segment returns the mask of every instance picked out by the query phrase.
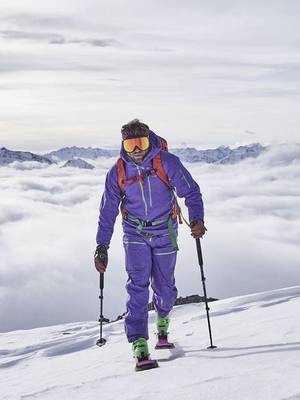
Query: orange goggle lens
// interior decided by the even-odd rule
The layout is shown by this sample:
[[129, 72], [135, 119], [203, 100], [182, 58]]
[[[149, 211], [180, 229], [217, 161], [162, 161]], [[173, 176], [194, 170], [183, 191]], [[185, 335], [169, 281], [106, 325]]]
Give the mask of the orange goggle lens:
[[123, 145], [126, 152], [130, 153], [134, 151], [135, 147], [137, 147], [141, 150], [144, 151], [148, 149], [149, 147], [149, 141], [148, 137], [138, 137], [136, 138], [132, 138], [123, 140]]

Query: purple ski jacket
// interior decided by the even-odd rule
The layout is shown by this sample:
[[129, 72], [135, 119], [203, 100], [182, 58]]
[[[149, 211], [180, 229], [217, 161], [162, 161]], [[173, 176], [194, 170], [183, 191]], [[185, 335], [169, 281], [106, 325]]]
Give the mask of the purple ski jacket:
[[[178, 157], [171, 153], [161, 150], [160, 140], [154, 132], [150, 131], [149, 137], [151, 148], [140, 165], [135, 164], [126, 154], [126, 152], [121, 147], [120, 157], [125, 161], [126, 174], [126, 178], [129, 179], [138, 175], [145, 175], [144, 186], [139, 180], [134, 183], [125, 185], [125, 193], [121, 192], [118, 184], [116, 163], [108, 172], [106, 177], [105, 188], [101, 201], [97, 235], [96, 239], [97, 243], [109, 248], [110, 243], [114, 228], [115, 221], [119, 211], [120, 203], [129, 215], [144, 221], [151, 221], [166, 218], [170, 215], [174, 206], [175, 198], [173, 193], [159, 177], [153, 173], [152, 160], [157, 153], [161, 152], [161, 158], [163, 166], [171, 184], [174, 188], [178, 197], [185, 198], [185, 204], [188, 209], [190, 221], [204, 219], [204, 213], [202, 197], [199, 186], [192, 177], [191, 175], [183, 165]], [[145, 227], [142, 231], [155, 234], [163, 230], [167, 230], [167, 221], [166, 223], [155, 227]], [[126, 234], [134, 231], [133, 223], [123, 220], [123, 229]], [[172, 225], [177, 226], [177, 222], [175, 219]]]

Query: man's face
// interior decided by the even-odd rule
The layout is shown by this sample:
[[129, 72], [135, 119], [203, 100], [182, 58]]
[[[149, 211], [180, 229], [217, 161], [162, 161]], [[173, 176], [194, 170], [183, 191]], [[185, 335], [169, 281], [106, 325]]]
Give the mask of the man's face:
[[142, 137], [134, 137], [126, 139], [123, 141], [123, 145], [124, 149], [129, 157], [137, 164], [141, 164], [145, 156], [149, 150], [150, 146], [149, 138], [144, 136]]
[[130, 158], [137, 164], [141, 164], [144, 158], [148, 151], [148, 150], [141, 151], [138, 147], [135, 147], [134, 151], [130, 153], [127, 153]]

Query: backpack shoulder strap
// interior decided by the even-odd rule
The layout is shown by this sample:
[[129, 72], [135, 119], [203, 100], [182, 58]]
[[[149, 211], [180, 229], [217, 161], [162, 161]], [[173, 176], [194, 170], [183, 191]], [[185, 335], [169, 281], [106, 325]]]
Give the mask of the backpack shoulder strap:
[[167, 141], [163, 138], [159, 136], [158, 137], [160, 142], [161, 148], [163, 151], [167, 151], [168, 153], [168, 145]]
[[[159, 152], [153, 159], [153, 168], [158, 177], [171, 189], [173, 185], [171, 185], [168, 177], [164, 169], [161, 158], [161, 152]], [[125, 183], [127, 182], [126, 177], [125, 162], [120, 157], [117, 161], [116, 165], [117, 169], [117, 175], [118, 185], [122, 193], [124, 193], [125, 189]], [[168, 151], [168, 147], [167, 142], [166, 140], [160, 137], [159, 138], [161, 145], [162, 150], [167, 151]], [[128, 183], [132, 183], [134, 182], [130, 182]], [[133, 180], [134, 181], [137, 179]]]
[[117, 178], [119, 187], [122, 193], [124, 193], [125, 188], [126, 176], [125, 164], [123, 160], [120, 157], [117, 161], [116, 165], [117, 169]]
[[171, 185], [168, 177], [163, 167], [162, 161], [161, 158], [161, 152], [159, 152], [153, 159], [153, 168], [158, 177], [171, 189], [172, 187], [172, 185]]

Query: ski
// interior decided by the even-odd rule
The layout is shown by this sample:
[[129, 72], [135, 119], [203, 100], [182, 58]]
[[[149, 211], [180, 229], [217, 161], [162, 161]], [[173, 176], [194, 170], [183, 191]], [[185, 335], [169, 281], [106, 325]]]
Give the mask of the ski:
[[158, 361], [149, 359], [145, 359], [143, 360], [139, 360], [136, 362], [135, 371], [137, 372], [159, 367]]
[[167, 337], [158, 337], [158, 340], [156, 344], [155, 349], [170, 349], [175, 348], [175, 347], [174, 343], [170, 342], [169, 342]]

